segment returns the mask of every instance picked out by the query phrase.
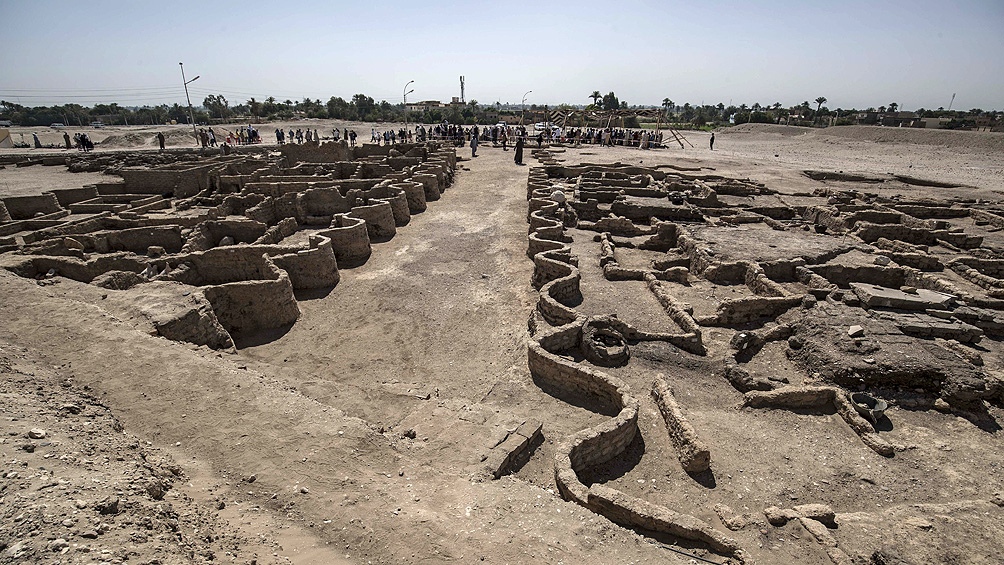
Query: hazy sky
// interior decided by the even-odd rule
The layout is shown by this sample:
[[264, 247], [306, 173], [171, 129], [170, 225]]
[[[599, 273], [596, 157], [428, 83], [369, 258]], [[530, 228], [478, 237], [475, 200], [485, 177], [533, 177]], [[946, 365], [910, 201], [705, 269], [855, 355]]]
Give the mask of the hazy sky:
[[26, 105], [110, 102], [131, 105], [186, 102], [178, 62], [182, 61], [188, 78], [201, 77], [190, 85], [193, 104], [199, 105], [207, 94], [222, 93], [232, 104], [272, 95], [279, 99], [350, 97], [357, 92], [399, 103], [405, 83], [414, 79], [412, 101], [459, 97], [459, 75], [466, 76], [466, 100], [519, 103], [528, 89], [527, 104], [588, 103], [591, 91], [614, 92], [627, 103], [659, 105], [666, 96], [677, 103], [796, 104], [825, 95], [830, 109], [900, 104], [903, 109], [948, 107], [955, 92], [954, 109], [1004, 109], [1004, 0], [819, 1], [813, 0], [723, 2], [711, 0], [479, 2], [435, 1], [384, 2], [377, 0], [283, 2], [173, 1], [0, 1], [3, 43], [0, 59], [0, 98]]

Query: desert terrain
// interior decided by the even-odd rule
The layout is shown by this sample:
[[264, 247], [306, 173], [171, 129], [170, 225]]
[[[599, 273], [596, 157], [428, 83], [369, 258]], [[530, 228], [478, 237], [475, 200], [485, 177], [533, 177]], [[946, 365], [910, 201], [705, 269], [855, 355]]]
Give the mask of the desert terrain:
[[[692, 145], [655, 149], [557, 145], [536, 154], [528, 143], [522, 167], [498, 146], [456, 147], [456, 164], [427, 196], [387, 234], [369, 231], [370, 252], [356, 264], [339, 260], [336, 284], [300, 286], [293, 267], [274, 267], [323, 248], [339, 226], [331, 213], [304, 212], [308, 197], [297, 196], [296, 223], [266, 252], [270, 281], [289, 280], [296, 321], [232, 327], [214, 302], [227, 336], [208, 344], [165, 337], [163, 319], [183, 305], [205, 317], [219, 281], [190, 283], [172, 256], [207, 257], [230, 246], [216, 240], [198, 249], [118, 250], [116, 272], [154, 261], [160, 274], [124, 289], [47, 265], [98, 264], [104, 254], [86, 238], [106, 231], [175, 226], [189, 246], [203, 222], [278, 229], [282, 221], [251, 220], [263, 202], [334, 189], [309, 183], [373, 180], [356, 204], [363, 209], [406, 198], [393, 184], [429, 174], [428, 162], [448, 163], [452, 147], [351, 155], [360, 168], [341, 177], [318, 147], [319, 166], [297, 167], [295, 150], [280, 154], [271, 131], [306, 122], [261, 125], [263, 146], [233, 153], [244, 160], [196, 192], [130, 212], [105, 192], [103, 215], [61, 202], [70, 214], [11, 233], [0, 262], [0, 404], [0, 562], [83, 563], [889, 563], [998, 563], [1004, 546], [1004, 353], [997, 265], [1004, 257], [1000, 212], [1004, 198], [1004, 135], [859, 127], [816, 129], [747, 125], [717, 131], [714, 152], [705, 132], [683, 132]], [[126, 152], [156, 157], [155, 132], [165, 129], [170, 157], [200, 159], [187, 127], [87, 129], [98, 148], [88, 156], [62, 149], [0, 150], [0, 199], [123, 182], [122, 174], [72, 172], [56, 158], [124, 160]], [[612, 314], [610, 352], [625, 343], [631, 358], [604, 365], [558, 340]], [[630, 435], [597, 464], [564, 463], [582, 445], [617, 428]], [[611, 384], [616, 393], [569, 389], [542, 368], [544, 362]], [[889, 405], [874, 423], [842, 412], [849, 392], [865, 392]], [[711, 462], [688, 472], [673, 425], [696, 433]], [[729, 319], [722, 305], [783, 303], [779, 310]], [[327, 138], [334, 127], [356, 129], [362, 144], [375, 124], [322, 121], [309, 124]], [[854, 289], [863, 283], [891, 289], [903, 303], [860, 306], [880, 292]], [[256, 182], [263, 191], [235, 214], [223, 197], [247, 197]], [[610, 225], [620, 202], [639, 216]], [[797, 390], [804, 403], [786, 407], [779, 393]], [[39, 131], [43, 144], [60, 144], [62, 133]], [[915, 333], [946, 319], [944, 333]], [[549, 290], [574, 278], [571, 294]]]

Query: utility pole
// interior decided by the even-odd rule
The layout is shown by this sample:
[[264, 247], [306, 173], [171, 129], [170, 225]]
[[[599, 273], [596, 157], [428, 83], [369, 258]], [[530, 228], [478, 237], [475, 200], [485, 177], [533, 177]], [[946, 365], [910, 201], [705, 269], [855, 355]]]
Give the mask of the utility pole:
[[190, 114], [190, 119], [193, 129], [193, 134], [195, 137], [196, 145], [200, 144], [194, 120], [194, 115], [187, 86], [190, 83], [200, 78], [199, 75], [188, 81], [186, 81], [182, 62], [178, 62], [181, 68], [181, 72], [183, 76], [183, 81]]

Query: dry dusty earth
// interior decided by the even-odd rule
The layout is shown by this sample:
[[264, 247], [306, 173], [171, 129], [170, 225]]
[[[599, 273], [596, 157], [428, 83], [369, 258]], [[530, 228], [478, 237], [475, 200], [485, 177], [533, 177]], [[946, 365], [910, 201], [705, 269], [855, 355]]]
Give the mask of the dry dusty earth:
[[[465, 160], [453, 187], [357, 268], [343, 270], [340, 283], [328, 293], [298, 297], [302, 316], [291, 328], [240, 338], [235, 355], [146, 335], [125, 311], [104, 300], [107, 290], [65, 279], [46, 285], [0, 272], [0, 527], [0, 563], [181, 563], [185, 562], [264, 563], [670, 563], [723, 562], [722, 557], [620, 527], [556, 495], [551, 461], [555, 442], [604, 418], [548, 395], [535, 384], [527, 369], [527, 320], [536, 300], [527, 253], [526, 168], [513, 166], [510, 152], [483, 146], [477, 159]], [[834, 535], [845, 552], [861, 563], [998, 563], [1004, 546], [1000, 493], [1004, 486], [1004, 444], [999, 429], [987, 431], [954, 414], [892, 409], [896, 442], [906, 447], [893, 459], [876, 458], [836, 416], [767, 411], [751, 414], [735, 410], [742, 398], [707, 362], [666, 346], [637, 350], [638, 363], [616, 374], [641, 392], [650, 385], [639, 376], [656, 370], [670, 374], [690, 417], [717, 454], [711, 480], [695, 481], [681, 470], [665, 433], [647, 433], [631, 459], [595, 471], [597, 478], [629, 493], [698, 517], [726, 532], [712, 506], [719, 503], [761, 521], [767, 506], [825, 502], [843, 516]], [[648, 151], [583, 147], [560, 155], [569, 162], [668, 164], [713, 168], [718, 174], [752, 178], [786, 194], [820, 186], [800, 173], [804, 169], [906, 175], [967, 185], [951, 189], [897, 185], [912, 195], [968, 194], [998, 200], [1004, 192], [1004, 159], [999, 136], [977, 147], [856, 139], [816, 132], [748, 128], [719, 132], [715, 152], [707, 150], [707, 134], [687, 134], [697, 148]], [[830, 563], [823, 548], [798, 524], [775, 528], [762, 524], [732, 534], [758, 563]], [[542, 421], [544, 441], [516, 473], [496, 481], [481, 479], [479, 461], [494, 437], [529, 417]], [[24, 194], [50, 188], [49, 181], [81, 186], [100, 176], [36, 167], [0, 170], [0, 194]], [[649, 314], [626, 293], [605, 303], [641, 318]], [[659, 430], [663, 422], [650, 401], [638, 415], [641, 430]]]

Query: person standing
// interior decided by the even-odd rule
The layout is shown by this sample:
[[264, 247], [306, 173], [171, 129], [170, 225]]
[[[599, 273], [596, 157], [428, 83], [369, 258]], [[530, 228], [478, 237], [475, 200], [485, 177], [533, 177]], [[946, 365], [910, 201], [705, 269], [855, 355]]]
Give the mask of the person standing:
[[157, 138], [159, 146], [159, 150], [161, 151], [165, 150], [165, 137], [163, 133], [158, 131]]
[[67, 149], [71, 149], [71, 141], [70, 137], [66, 131], [64, 131], [63, 135], [65, 147]]
[[472, 132], [471, 138], [470, 145], [472, 153], [472, 158], [478, 157], [476, 154], [479, 143], [476, 127], [473, 134]]
[[518, 136], [516, 141], [514, 150], [515, 152], [514, 159], [515, 165], [523, 165], [523, 155], [524, 139], [522, 136]]
[[714, 148], [715, 136], [714, 132], [711, 133], [710, 142], [710, 150], [713, 150]]

